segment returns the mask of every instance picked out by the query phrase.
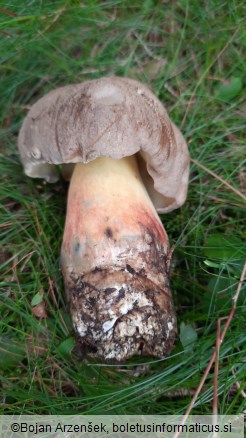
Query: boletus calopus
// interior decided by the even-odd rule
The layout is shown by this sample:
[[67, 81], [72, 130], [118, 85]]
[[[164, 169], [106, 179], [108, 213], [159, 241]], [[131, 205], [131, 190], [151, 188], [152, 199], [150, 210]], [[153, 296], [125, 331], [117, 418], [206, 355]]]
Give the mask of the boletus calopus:
[[170, 261], [171, 254], [167, 234], [157, 213], [166, 213], [182, 205], [186, 199], [189, 168], [189, 156], [186, 143], [178, 128], [171, 122], [164, 107], [146, 86], [134, 80], [112, 76], [63, 87], [50, 92], [34, 104], [25, 119], [19, 135], [18, 145], [25, 172], [30, 177], [43, 178], [49, 182], [57, 181], [56, 165], [60, 165], [65, 178], [70, 180], [65, 228], [61, 252], [61, 263], [66, 293], [74, 325], [81, 347], [85, 353], [100, 359], [122, 361], [135, 355], [147, 355], [163, 357], [170, 352], [176, 337], [176, 319], [169, 283]]

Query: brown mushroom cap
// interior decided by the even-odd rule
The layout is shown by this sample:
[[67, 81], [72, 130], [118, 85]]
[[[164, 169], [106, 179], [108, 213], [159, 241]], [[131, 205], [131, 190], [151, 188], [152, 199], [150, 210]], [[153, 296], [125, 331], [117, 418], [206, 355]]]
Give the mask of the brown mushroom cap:
[[170, 120], [162, 104], [145, 85], [131, 79], [112, 76], [105, 78], [97, 79], [63, 87], [50, 92], [34, 104], [25, 119], [19, 134], [18, 145], [25, 172], [28, 176], [46, 179], [49, 182], [55, 182], [57, 178], [55, 165], [60, 164], [66, 165], [80, 162], [85, 163], [102, 156], [117, 159], [138, 153], [138, 161], [141, 175], [154, 205], [159, 213], [168, 212], [182, 205], [186, 198], [188, 184], [189, 164], [189, 155], [186, 143], [180, 131]]

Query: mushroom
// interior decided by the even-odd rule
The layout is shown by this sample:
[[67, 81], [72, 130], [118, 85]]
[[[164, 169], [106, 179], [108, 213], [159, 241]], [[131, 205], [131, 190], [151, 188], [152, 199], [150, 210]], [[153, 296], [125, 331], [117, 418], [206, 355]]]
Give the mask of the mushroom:
[[19, 135], [18, 144], [25, 173], [30, 177], [43, 178], [49, 182], [57, 181], [56, 165], [60, 165], [65, 178], [70, 180], [65, 228], [61, 252], [61, 263], [66, 293], [74, 326], [82, 350], [89, 355], [99, 359], [123, 361], [135, 355], [166, 356], [171, 350], [175, 340], [177, 328], [175, 312], [169, 284], [171, 252], [167, 234], [157, 213], [166, 213], [182, 205], [186, 199], [189, 169], [189, 156], [186, 143], [178, 128], [170, 121], [166, 111], [160, 102], [146, 86], [132, 79], [112, 76], [63, 87], [50, 92], [34, 104], [25, 119]]

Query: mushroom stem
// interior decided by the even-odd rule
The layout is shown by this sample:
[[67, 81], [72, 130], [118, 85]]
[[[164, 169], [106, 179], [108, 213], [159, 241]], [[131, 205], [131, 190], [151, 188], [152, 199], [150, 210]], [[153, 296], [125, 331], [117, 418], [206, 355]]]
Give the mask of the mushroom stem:
[[118, 160], [102, 157], [88, 163], [76, 165], [71, 179], [68, 197], [66, 222], [62, 247], [62, 269], [73, 321], [80, 343], [87, 353], [97, 358], [123, 360], [137, 354], [164, 356], [171, 350], [176, 334], [176, 321], [169, 284], [169, 252], [168, 237], [144, 186], [138, 168], [136, 158], [132, 156]]

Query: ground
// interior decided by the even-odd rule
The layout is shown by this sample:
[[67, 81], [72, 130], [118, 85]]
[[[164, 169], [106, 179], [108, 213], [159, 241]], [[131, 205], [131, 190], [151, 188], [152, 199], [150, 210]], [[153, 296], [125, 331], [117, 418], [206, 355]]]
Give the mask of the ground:
[[[1, 55], [0, 108], [1, 129], [0, 133], [1, 215], [1, 262], [0, 345], [1, 413], [104, 414], [161, 414], [184, 413], [214, 351], [218, 318], [229, 317], [245, 261], [245, 196], [246, 185], [245, 162], [245, 87], [246, 56], [245, 6], [243, 1], [233, 1], [226, 4], [220, 1], [109, 1], [9, 1], [0, 10], [0, 51]], [[179, 335], [173, 353], [166, 359], [137, 358], [119, 366], [88, 361], [74, 348], [74, 334], [67, 309], [59, 263], [59, 257], [66, 210], [67, 183], [60, 181], [52, 185], [24, 176], [17, 149], [17, 135], [29, 107], [40, 97], [56, 87], [111, 74], [135, 78], [147, 84], [165, 105], [171, 118], [181, 129], [188, 143], [191, 156], [190, 186], [186, 205], [162, 218], [174, 249], [171, 284], [178, 318]], [[218, 380], [218, 411], [222, 414], [240, 413], [245, 406], [246, 344], [245, 319], [245, 286], [241, 284], [237, 307], [220, 349]], [[194, 413], [212, 413], [214, 373], [213, 365], [193, 409]]]

